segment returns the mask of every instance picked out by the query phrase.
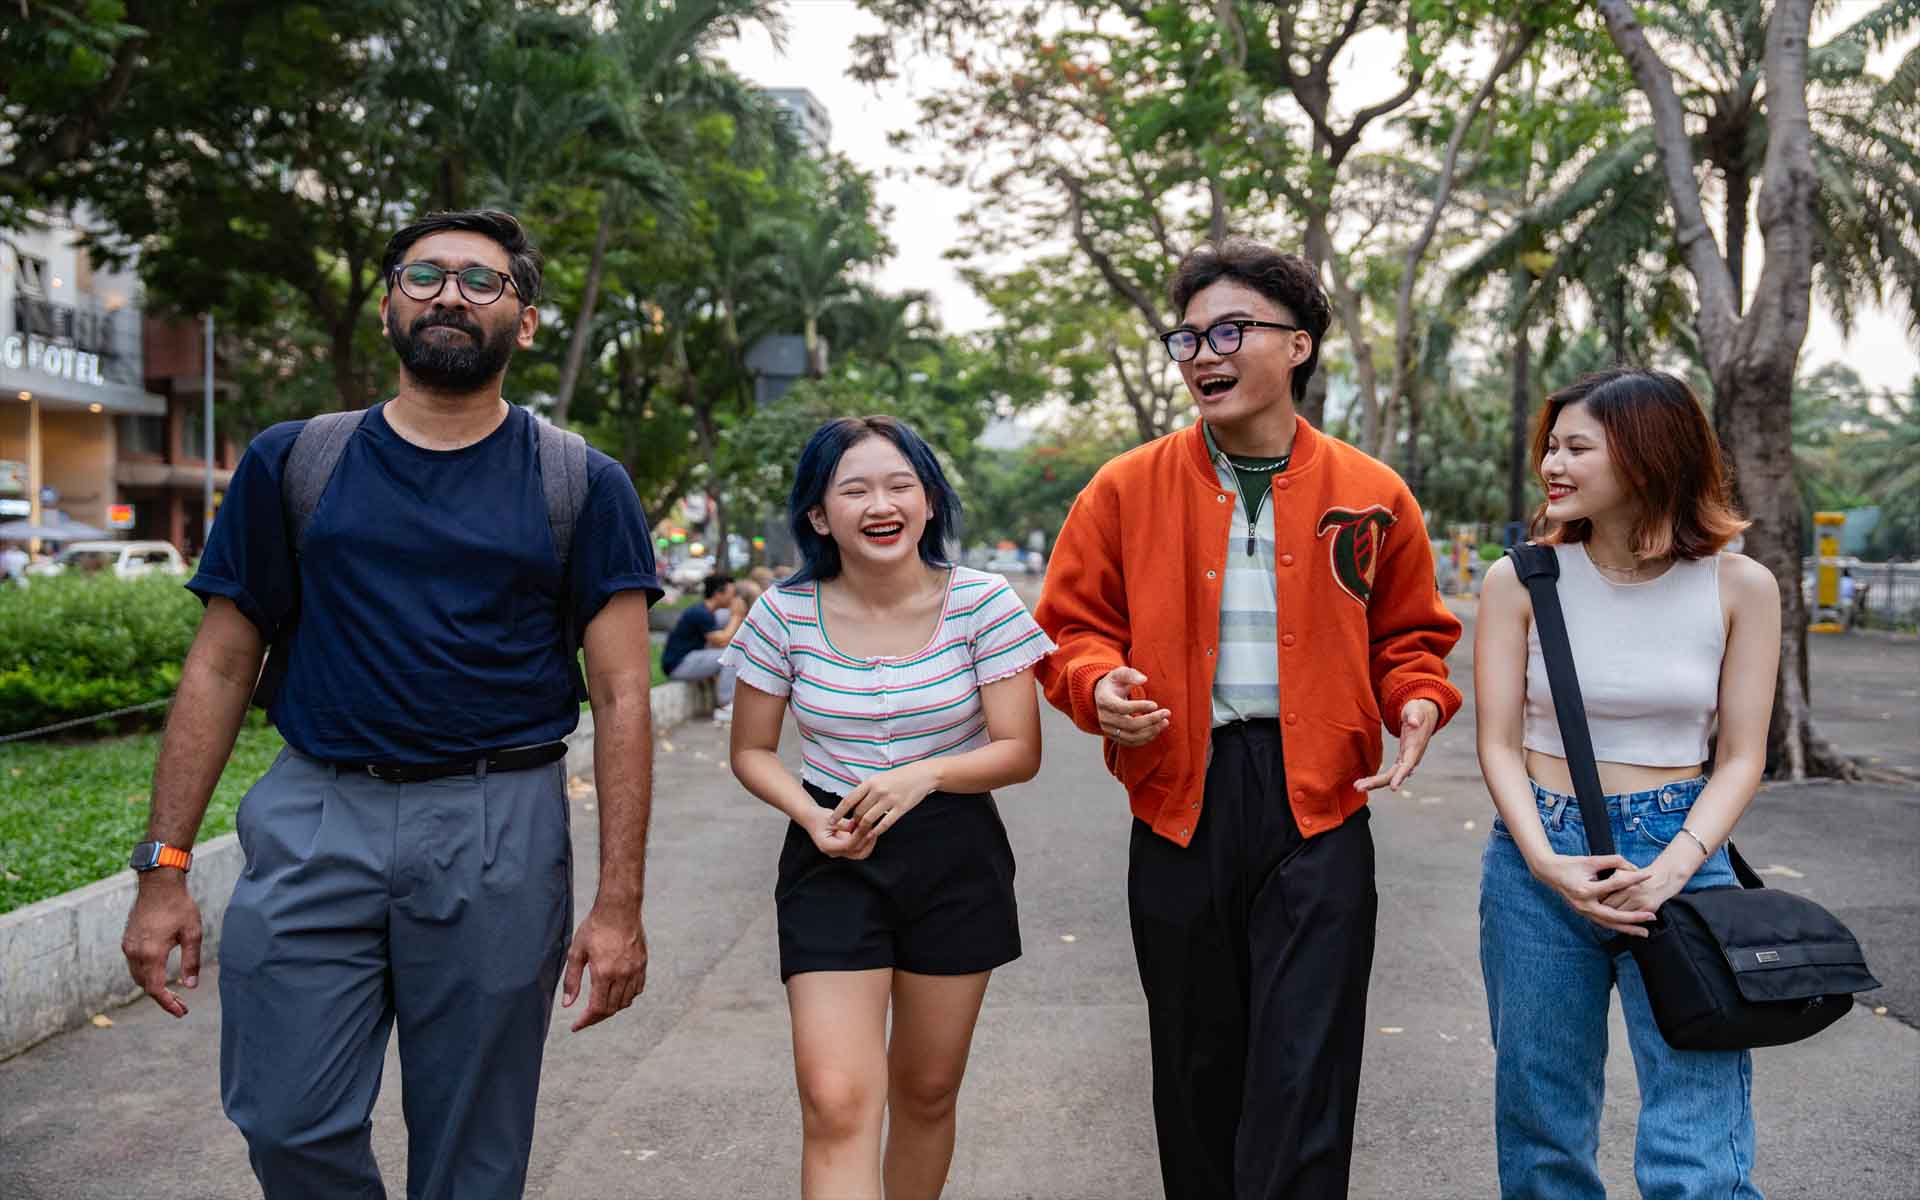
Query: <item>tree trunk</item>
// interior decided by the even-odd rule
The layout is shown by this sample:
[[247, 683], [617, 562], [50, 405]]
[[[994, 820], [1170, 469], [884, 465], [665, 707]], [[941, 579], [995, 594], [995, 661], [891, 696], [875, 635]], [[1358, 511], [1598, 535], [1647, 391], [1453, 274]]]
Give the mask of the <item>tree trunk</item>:
[[1812, 159], [1810, 118], [1806, 101], [1808, 41], [1812, 0], [1776, 0], [1768, 19], [1765, 58], [1768, 137], [1757, 213], [1765, 253], [1752, 307], [1740, 316], [1740, 288], [1711, 236], [1700, 197], [1692, 142], [1670, 70], [1646, 38], [1627, 0], [1596, 0], [1612, 36], [1650, 104], [1678, 243], [1700, 296], [1697, 322], [1715, 393], [1717, 423], [1728, 431], [1739, 499], [1753, 524], [1746, 534], [1745, 552], [1773, 572], [1782, 596], [1781, 656], [1768, 741], [1769, 774], [1795, 779], [1813, 775], [1853, 776], [1858, 770], [1813, 731], [1806, 671], [1806, 615], [1801, 590], [1799, 501], [1792, 474], [1791, 396], [1793, 379], [1810, 312], [1817, 179]]
[[816, 314], [809, 312], [804, 321], [803, 337], [808, 376], [812, 378], [823, 378], [826, 372], [826, 364], [820, 350], [819, 322]]
[[1529, 421], [1533, 404], [1531, 392], [1531, 343], [1526, 325], [1522, 321], [1514, 330], [1510, 378], [1510, 414], [1508, 472], [1507, 519], [1509, 524], [1526, 522], [1527, 518], [1525, 489], [1530, 465]]
[[[1749, 172], [1742, 163], [1738, 168], [1729, 167], [1725, 172], [1727, 195], [1725, 243], [1728, 272], [1732, 282], [1732, 303], [1736, 314], [1744, 311], [1744, 244], [1747, 234], [1751, 180]], [[1712, 413], [1715, 434], [1724, 449], [1732, 446], [1731, 407], [1716, 400]]]
[[1764, 362], [1749, 364], [1732, 362], [1713, 379], [1718, 400], [1732, 423], [1740, 503], [1752, 524], [1746, 532], [1742, 552], [1768, 569], [1776, 579], [1781, 599], [1781, 652], [1767, 752], [1767, 773], [1772, 777], [1795, 779], [1824, 776], [1852, 777], [1857, 769], [1812, 729], [1807, 650], [1807, 613], [1801, 584], [1802, 534], [1801, 510], [1793, 478], [1791, 427], [1792, 363]]
[[[1309, 225], [1307, 240], [1310, 256], [1317, 244], [1327, 256], [1317, 263], [1326, 278], [1333, 309], [1349, 336], [1358, 388], [1357, 403], [1361, 406], [1363, 437], [1361, 448], [1377, 457], [1383, 457], [1387, 449], [1376, 441], [1382, 421], [1377, 372], [1357, 293], [1347, 283], [1326, 234], [1323, 215], [1317, 215]], [[1324, 417], [1324, 406], [1320, 412], [1308, 417], [1318, 427]], [[1320, 368], [1315, 377], [1324, 373], [1325, 357], [1323, 345]], [[1320, 226], [1317, 240], [1314, 233], [1314, 225]]]
[[1405, 383], [1403, 401], [1406, 423], [1406, 444], [1403, 463], [1404, 467], [1403, 479], [1415, 497], [1419, 499], [1423, 470], [1419, 442], [1421, 427], [1423, 401], [1421, 384], [1410, 377]]
[[571, 399], [583, 366], [589, 343], [613, 220], [615, 203], [610, 193], [604, 197], [597, 231], [578, 311], [570, 338], [568, 352], [557, 387], [552, 418], [555, 425], [565, 427], [569, 418]]

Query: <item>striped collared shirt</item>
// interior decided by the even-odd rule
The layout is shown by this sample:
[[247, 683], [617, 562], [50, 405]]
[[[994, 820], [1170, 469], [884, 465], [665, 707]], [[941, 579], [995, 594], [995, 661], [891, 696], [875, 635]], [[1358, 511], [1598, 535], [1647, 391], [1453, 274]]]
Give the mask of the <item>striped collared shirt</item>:
[[[1234, 467], [1201, 421], [1203, 436], [1223, 490], [1233, 497], [1234, 517], [1230, 526], [1221, 601], [1218, 662], [1212, 687], [1212, 724], [1217, 727], [1237, 720], [1279, 717], [1279, 668], [1276, 642], [1278, 602], [1274, 542], [1274, 495], [1261, 505], [1258, 519], [1251, 522]], [[1248, 525], [1253, 526], [1252, 553], [1248, 552]]]
[[722, 659], [738, 669], [738, 681], [768, 694], [786, 697], [801, 739], [804, 781], [841, 796], [868, 777], [921, 759], [973, 750], [990, 742], [979, 688], [1031, 667], [1055, 647], [1002, 576], [955, 566], [951, 571], [941, 620], [927, 646], [905, 657], [854, 657], [835, 649], [820, 619], [817, 584], [769, 588], [755, 604]]

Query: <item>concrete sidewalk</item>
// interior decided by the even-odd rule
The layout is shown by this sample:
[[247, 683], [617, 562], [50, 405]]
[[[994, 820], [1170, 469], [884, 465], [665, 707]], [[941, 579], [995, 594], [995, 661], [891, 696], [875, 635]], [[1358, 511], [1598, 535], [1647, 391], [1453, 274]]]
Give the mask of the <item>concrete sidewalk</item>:
[[[797, 1195], [798, 1123], [784, 995], [777, 980], [771, 894], [782, 821], [739, 789], [725, 769], [722, 731], [698, 723], [675, 732], [660, 754], [647, 909], [653, 967], [648, 992], [626, 1015], [575, 1036], [558, 1010], [549, 1049], [529, 1196], [741, 1200]], [[1100, 767], [1096, 743], [1049, 712], [1041, 778], [1000, 798], [1018, 856], [1025, 957], [996, 974], [974, 1044], [949, 1195], [957, 1200], [1143, 1200], [1160, 1195], [1149, 1103], [1146, 1028], [1125, 915], [1125, 798]], [[1471, 710], [1441, 735], [1408, 792], [1377, 801], [1381, 914], [1352, 1196], [1366, 1200], [1467, 1200], [1495, 1195], [1491, 1110], [1492, 1064], [1477, 957], [1478, 861], [1492, 813], [1473, 762]], [[112, 1028], [82, 1028], [0, 1065], [0, 1196], [10, 1200], [77, 1200], [126, 1195], [203, 1200], [257, 1196], [240, 1138], [220, 1113], [217, 1092], [217, 993], [210, 973], [178, 1023], [145, 1002], [111, 1012]], [[1909, 1200], [1920, 1195], [1920, 1031], [1864, 1006], [1810, 1043], [1755, 1053], [1760, 1181], [1770, 1200]], [[1920, 787], [1770, 787], [1740, 831], [1750, 859], [1797, 873], [1769, 879], [1833, 906], [1862, 933], [1891, 1011], [1914, 1019], [1912, 934]], [[1630, 1196], [1635, 1084], [1616, 1012], [1601, 1162], [1612, 1194]], [[375, 1141], [393, 1195], [405, 1194], [398, 1063], [390, 1060], [387, 1089], [375, 1113]], [[573, 801], [582, 904], [591, 899], [596, 813], [584, 788]], [[1465, 642], [1453, 662], [1462, 678], [1471, 671]]]

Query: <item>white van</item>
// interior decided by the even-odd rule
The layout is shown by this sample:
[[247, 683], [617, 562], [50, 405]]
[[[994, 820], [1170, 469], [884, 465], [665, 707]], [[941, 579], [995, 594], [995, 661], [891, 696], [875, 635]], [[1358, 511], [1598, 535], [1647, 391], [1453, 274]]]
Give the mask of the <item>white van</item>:
[[163, 541], [82, 541], [68, 544], [53, 562], [28, 569], [30, 573], [53, 575], [71, 572], [89, 574], [107, 571], [120, 578], [137, 578], [156, 573], [175, 576], [187, 575], [187, 567], [174, 545]]

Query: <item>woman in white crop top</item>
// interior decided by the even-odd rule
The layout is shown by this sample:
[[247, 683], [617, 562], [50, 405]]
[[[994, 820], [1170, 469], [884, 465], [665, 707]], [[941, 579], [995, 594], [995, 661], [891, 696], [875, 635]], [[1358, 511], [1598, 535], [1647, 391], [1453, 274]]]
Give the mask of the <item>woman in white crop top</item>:
[[[1496, 1122], [1502, 1197], [1577, 1200], [1605, 1197], [1596, 1161], [1611, 990], [1617, 985], [1641, 1090], [1634, 1173], [1642, 1194], [1676, 1200], [1761, 1197], [1750, 1178], [1754, 1154], [1749, 1053], [1676, 1051], [1659, 1034], [1633, 958], [1608, 949], [1615, 935], [1641, 936], [1661, 905], [1680, 891], [1735, 884], [1725, 845], [1763, 773], [1780, 640], [1780, 598], [1773, 575], [1751, 560], [1721, 548], [1746, 525], [1731, 507], [1719, 449], [1699, 403], [1682, 381], [1657, 371], [1622, 369], [1589, 376], [1548, 398], [1534, 433], [1534, 454], [1548, 499], [1533, 522], [1537, 541], [1553, 546], [1561, 564], [1558, 585], [1618, 854], [1590, 855], [1532, 622], [1531, 599], [1507, 559], [1488, 571], [1479, 608], [1474, 655], [1479, 759], [1498, 812], [1482, 862], [1481, 957], [1496, 1056]], [[1704, 772], [1715, 722], [1711, 780]]]

